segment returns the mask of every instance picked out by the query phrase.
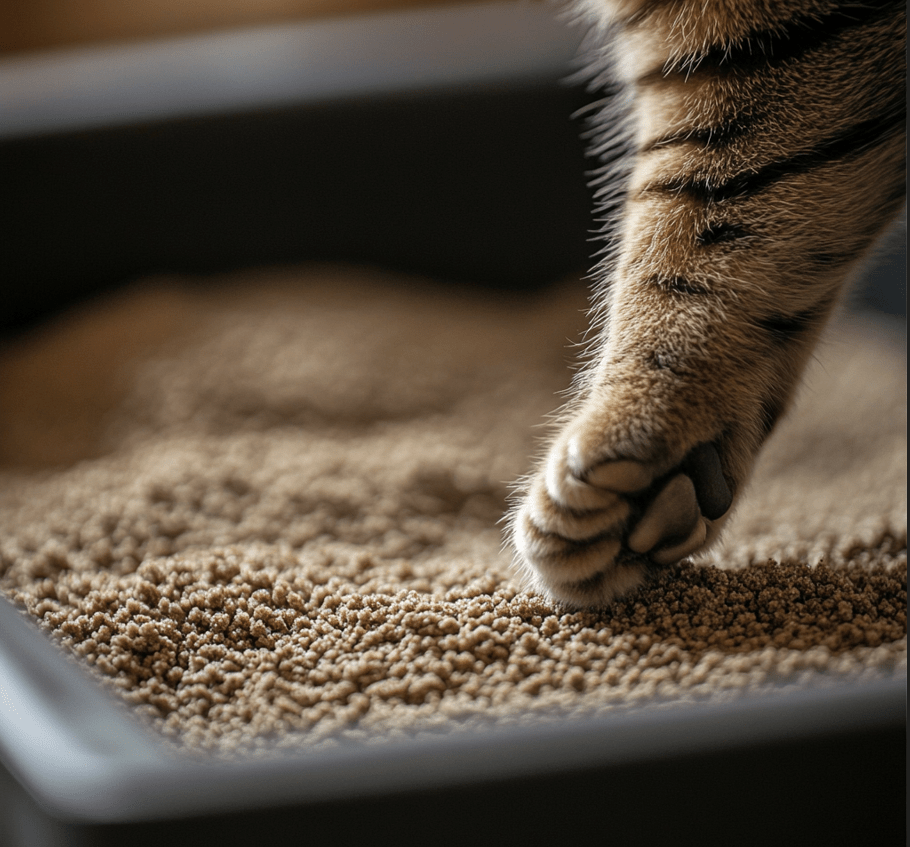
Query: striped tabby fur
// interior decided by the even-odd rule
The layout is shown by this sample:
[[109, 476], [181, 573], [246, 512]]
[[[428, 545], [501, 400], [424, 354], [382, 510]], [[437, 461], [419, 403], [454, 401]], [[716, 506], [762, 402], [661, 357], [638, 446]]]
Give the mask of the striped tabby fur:
[[642, 583], [649, 571], [700, 551], [716, 540], [766, 438], [788, 406], [801, 373], [851, 270], [902, 206], [905, 189], [905, 12], [903, 0], [615, 0], [585, 0], [595, 86], [617, 86], [592, 123], [592, 147], [603, 163], [598, 191], [612, 246], [598, 268], [590, 356], [543, 462], [524, 485], [510, 524], [518, 559], [535, 588], [570, 606], [603, 606]]

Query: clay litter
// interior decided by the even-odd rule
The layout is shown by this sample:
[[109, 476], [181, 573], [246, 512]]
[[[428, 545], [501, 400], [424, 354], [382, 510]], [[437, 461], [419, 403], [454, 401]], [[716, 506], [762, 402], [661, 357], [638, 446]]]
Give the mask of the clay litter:
[[584, 290], [574, 283], [520, 299], [350, 271], [310, 269], [243, 275], [198, 286], [174, 280], [152, 282], [75, 313], [0, 352], [0, 587], [171, 740], [186, 749], [230, 753], [347, 738], [371, 741], [496, 721], [505, 723], [729, 699], [749, 692], [906, 676], [906, 372], [901, 331], [881, 319], [851, 317], [832, 333], [807, 381], [799, 407], [776, 433], [723, 546], [700, 563], [682, 563], [607, 612], [570, 613], [523, 591], [503, 547], [500, 520], [514, 479], [527, 470], [547, 416], [570, 381], [570, 347], [583, 328]]

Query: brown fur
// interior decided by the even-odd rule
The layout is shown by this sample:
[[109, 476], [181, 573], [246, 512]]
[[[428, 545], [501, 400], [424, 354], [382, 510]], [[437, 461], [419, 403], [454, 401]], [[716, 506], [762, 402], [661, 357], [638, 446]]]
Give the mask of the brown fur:
[[[642, 582], [650, 569], [707, 548], [717, 537], [743, 487], [762, 444], [791, 401], [799, 377], [852, 269], [901, 207], [904, 193], [905, 10], [902, 3], [728, 0], [618, 0], [612, 5], [590, 0], [583, 11], [593, 28], [594, 79], [601, 85], [610, 69], [631, 93], [629, 115], [615, 120], [628, 137], [620, 141], [611, 134], [609, 108], [595, 118], [595, 146], [605, 162], [603, 207], [621, 210], [612, 248], [598, 270], [600, 280], [592, 312], [596, 336], [574, 397], [566, 406], [545, 460], [524, 486], [510, 525], [519, 561], [535, 588], [571, 606], [603, 606]], [[616, 42], [613, 56], [604, 46], [609, 30]], [[616, 150], [624, 145], [631, 155], [617, 161]], [[615, 180], [625, 192], [617, 202]]]

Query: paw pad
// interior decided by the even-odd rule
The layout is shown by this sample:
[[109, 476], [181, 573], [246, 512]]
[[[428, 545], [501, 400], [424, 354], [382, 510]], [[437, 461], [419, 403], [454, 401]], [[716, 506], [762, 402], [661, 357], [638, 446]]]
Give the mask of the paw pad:
[[[641, 518], [628, 537], [627, 546], [635, 552], [644, 554], [657, 548], [674, 549], [698, 531], [696, 526], [702, 522], [693, 481], [687, 476], [679, 474], [670, 479], [650, 502]], [[701, 533], [703, 542], [704, 529]]]
[[668, 473], [660, 473], [656, 465], [631, 459], [618, 459], [586, 465], [576, 442], [555, 446], [545, 469], [534, 480], [512, 526], [516, 547], [544, 590], [556, 598], [577, 605], [603, 605], [643, 581], [648, 566], [667, 566], [699, 550], [718, 533], [712, 525], [728, 512], [734, 496], [723, 474], [721, 458], [715, 446], [707, 443], [696, 446]]

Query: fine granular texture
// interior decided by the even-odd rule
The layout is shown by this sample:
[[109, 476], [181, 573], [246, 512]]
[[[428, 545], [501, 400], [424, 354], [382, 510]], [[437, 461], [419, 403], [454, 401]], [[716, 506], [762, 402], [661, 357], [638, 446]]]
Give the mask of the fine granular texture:
[[606, 612], [569, 613], [524, 592], [502, 547], [501, 525], [511, 481], [526, 470], [545, 419], [570, 381], [568, 346], [584, 326], [584, 289], [568, 284], [542, 295], [512, 298], [339, 271], [312, 270], [240, 276], [204, 287], [160, 281], [75, 314], [0, 352], [0, 586], [178, 745], [221, 753], [321, 742], [337, 736], [370, 740], [419, 731], [448, 731], [491, 719], [505, 723], [732, 697], [771, 689], [906, 675], [906, 372], [900, 331], [880, 320], [852, 317], [821, 348], [797, 409], [774, 436], [723, 546], [701, 563], [682, 563]]

